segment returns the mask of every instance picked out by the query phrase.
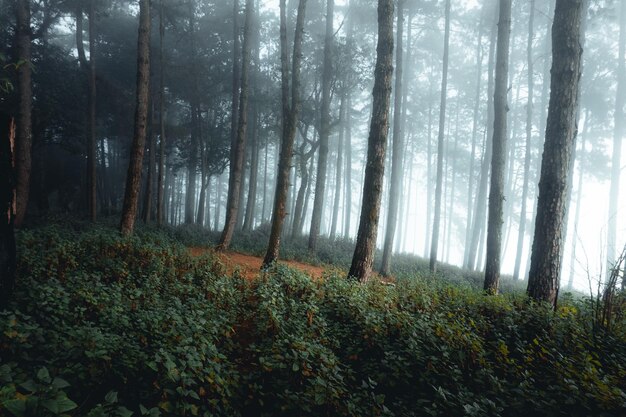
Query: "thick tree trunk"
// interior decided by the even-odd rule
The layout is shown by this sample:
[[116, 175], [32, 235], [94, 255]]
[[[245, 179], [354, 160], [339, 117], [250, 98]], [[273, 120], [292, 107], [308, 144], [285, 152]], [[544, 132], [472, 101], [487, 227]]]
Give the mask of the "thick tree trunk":
[[16, 0], [16, 38], [17, 60], [21, 63], [18, 68], [18, 111], [15, 150], [16, 180], [16, 208], [15, 227], [19, 228], [23, 223], [28, 205], [32, 159], [32, 75], [31, 52], [30, 0]]
[[393, 50], [394, 46], [393, 31], [393, 12], [394, 4], [393, 0], [378, 0], [378, 38], [372, 113], [368, 143], [367, 161], [363, 186], [362, 204], [359, 227], [357, 235], [356, 245], [349, 274], [361, 282], [367, 281], [371, 274], [377, 235], [384, 175], [384, 166], [388, 132], [389, 128], [389, 119], [391, 84], [393, 73]]
[[489, 196], [489, 208], [486, 251], [486, 262], [484, 286], [484, 290], [492, 294], [496, 294], [499, 286], [502, 236], [504, 193], [504, 171], [506, 163], [507, 117], [508, 108], [507, 97], [510, 37], [511, 25], [511, 0], [500, 0], [496, 65], [494, 100], [494, 108], [495, 112], [493, 136], [493, 148], [491, 164], [491, 184]]
[[564, 222], [565, 207], [569, 202], [567, 178], [575, 147], [577, 126], [577, 113], [582, 62], [581, 30], [585, 0], [557, 0], [552, 31], [553, 59], [551, 74], [551, 87], [546, 134], [539, 187], [539, 192], [535, 230], [532, 252], [528, 289], [529, 297], [539, 301], [546, 301], [556, 306], [559, 288], [563, 245], [562, 231]]
[[138, 35], [136, 105], [134, 121], [134, 132], [127, 175], [125, 192], [120, 229], [122, 235], [130, 235], [133, 231], [137, 210], [141, 180], [142, 167], [147, 127], [148, 104], [150, 69], [150, 0], [140, 0], [139, 26]]
[[236, 141], [232, 144], [231, 148], [230, 171], [225, 223], [217, 249], [221, 251], [227, 250], [231, 242], [236, 225], [239, 208], [240, 187], [242, 186], [245, 154], [245, 145], [247, 133], [248, 102], [249, 88], [249, 71], [251, 52], [251, 22], [254, 11], [253, 0], [246, 0], [246, 8], [244, 28], [243, 49], [243, 56], [241, 70], [241, 88], [239, 106], [238, 124]]
[[327, 165], [331, 119], [330, 111], [331, 93], [331, 86], [333, 74], [332, 61], [333, 23], [334, 17], [334, 0], [326, 0], [327, 4], [326, 11], [326, 27], [324, 49], [324, 59], [322, 79], [322, 95], [320, 121], [320, 140], [314, 201], [308, 246], [309, 250], [314, 251], [317, 249], [317, 241], [320, 233], [320, 229], [324, 208], [324, 200], [326, 189]]
[[291, 100], [289, 88], [289, 71], [287, 33], [287, 17], [285, 0], [280, 0], [280, 33], [281, 55], [281, 88], [282, 110], [282, 129], [281, 146], [274, 201], [274, 209], [272, 213], [271, 232], [265, 257], [263, 263], [263, 267], [267, 267], [278, 260], [283, 224], [285, 219], [288, 189], [296, 131], [301, 104], [300, 95], [300, 76], [302, 57], [302, 40], [304, 32], [304, 25], [306, 6], [306, 0], [299, 0], [294, 38], [291, 77]]
[[387, 212], [387, 218], [386, 229], [380, 273], [384, 276], [388, 276], [390, 273], [391, 256], [393, 251], [393, 246], [398, 218], [399, 201], [402, 188], [404, 171], [403, 166], [404, 140], [403, 136], [402, 121], [403, 107], [402, 109], [403, 87], [403, 44], [404, 10], [404, 0], [398, 2], [397, 11], [396, 38], [396, 56], [394, 108], [392, 155], [389, 197], [389, 206]]
[[534, 83], [533, 79], [534, 74], [532, 46], [534, 37], [533, 30], [535, 10], [535, 0], [530, 0], [530, 12], [528, 33], [527, 54], [528, 95], [526, 118], [526, 145], [524, 163], [524, 177], [522, 189], [522, 196], [520, 218], [516, 254], [513, 277], [514, 280], [519, 280], [519, 274], [520, 270], [526, 231], [526, 224], [530, 169], [532, 140], [533, 99]]
[[189, 2], [189, 36], [192, 66], [191, 70], [192, 74], [193, 90], [189, 99], [191, 118], [190, 139], [189, 158], [187, 168], [188, 174], [187, 187], [185, 197], [185, 224], [191, 224], [195, 222], [196, 196], [196, 182], [198, 163], [198, 151], [201, 138], [199, 136], [199, 109], [200, 105], [199, 90], [199, 82], [196, 43], [195, 3]]
[[446, 0], [445, 13], [445, 29], [444, 42], [443, 71], [441, 89], [441, 93], [438, 136], [436, 181], [435, 200], [432, 237], [431, 241], [429, 266], [431, 272], [436, 272], [436, 267], [438, 250], [441, 215], [442, 197], [443, 175], [443, 159], [445, 135], [444, 129], [445, 125], [447, 90], [448, 62], [450, 30], [450, 0]]
[[486, 143], [481, 165], [480, 180], [479, 185], [473, 217], [472, 236], [469, 245], [469, 251], [467, 259], [467, 269], [474, 270], [476, 265], [482, 264], [482, 255], [478, 256], [481, 261], [477, 261], [477, 253], [483, 242], [481, 238], [484, 234], [487, 199], [487, 193], [489, 181], [490, 166], [492, 157], [492, 138], [494, 115], [494, 105], [493, 100], [494, 82], [495, 50], [497, 30], [495, 23], [492, 27], [488, 64], [488, 101], [487, 110]]
[[615, 104], [614, 121], [613, 144], [611, 168], [611, 180], [609, 200], [608, 225], [607, 230], [607, 259], [606, 270], [608, 275], [613, 268], [616, 258], [617, 247], [616, 240], [619, 194], [621, 167], [621, 158], [622, 140], [624, 133], [624, 126], [626, 115], [624, 111], [624, 107], [626, 100], [626, 63], [625, 59], [626, 45], [626, 1], [620, 1], [620, 31], [618, 61], [617, 76], [617, 87]]
[[166, 146], [165, 123], [165, 99], [164, 76], [164, 41], [165, 29], [163, 11], [163, 0], [160, 0], [159, 7], [159, 84], [159, 163], [159, 167], [157, 185], [157, 226], [162, 226], [164, 218], [164, 192], [166, 165]]
[[0, 115], [0, 213], [2, 213], [2, 220], [0, 224], [0, 308], [5, 307], [11, 297], [15, 284], [16, 262], [16, 247], [14, 231], [14, 224], [16, 212], [16, 186], [14, 150], [15, 146], [15, 125], [12, 119], [6, 115]]

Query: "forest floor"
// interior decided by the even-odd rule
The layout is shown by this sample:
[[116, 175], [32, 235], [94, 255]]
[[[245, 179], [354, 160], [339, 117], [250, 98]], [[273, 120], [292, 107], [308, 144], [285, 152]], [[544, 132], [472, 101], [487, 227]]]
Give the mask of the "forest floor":
[[[247, 279], [254, 279], [259, 275], [263, 259], [260, 257], [230, 251], [222, 254], [217, 254], [222, 262], [226, 267], [227, 272], [231, 275], [236, 269]], [[280, 263], [305, 273], [315, 279], [321, 278], [326, 268], [322, 267], [295, 261], [280, 261]], [[211, 248], [190, 247], [190, 253], [194, 256], [200, 256], [206, 253], [215, 253]]]

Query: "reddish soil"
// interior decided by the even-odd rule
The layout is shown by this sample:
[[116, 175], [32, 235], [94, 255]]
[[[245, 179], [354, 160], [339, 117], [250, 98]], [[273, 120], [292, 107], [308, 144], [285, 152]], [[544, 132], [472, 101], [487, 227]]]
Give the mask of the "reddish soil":
[[[259, 275], [262, 262], [262, 258], [235, 252], [225, 252], [217, 255], [224, 264], [228, 272], [231, 273], [237, 268], [241, 274], [248, 279], [254, 279]], [[325, 268], [295, 261], [278, 261], [280, 263], [301, 271], [315, 279], [321, 278]], [[190, 249], [192, 256], [199, 256], [208, 252], [213, 252], [213, 249], [195, 247]]]

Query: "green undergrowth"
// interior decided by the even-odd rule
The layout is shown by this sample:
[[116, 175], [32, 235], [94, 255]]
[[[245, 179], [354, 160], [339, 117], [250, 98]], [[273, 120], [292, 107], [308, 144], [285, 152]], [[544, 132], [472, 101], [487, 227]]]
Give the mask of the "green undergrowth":
[[52, 226], [19, 233], [19, 285], [11, 306], [0, 314], [0, 416], [484, 416], [614, 416], [624, 412], [626, 403], [626, 321], [617, 315], [610, 332], [592, 325], [592, 312], [585, 300], [565, 300], [556, 312], [543, 305], [532, 304], [520, 294], [488, 297], [470, 287], [429, 279], [400, 280], [396, 285], [371, 284], [360, 285], [332, 273], [317, 282], [291, 269], [279, 265], [252, 281], [226, 274], [224, 266], [210, 255], [193, 259], [171, 231], [139, 230], [134, 237], [122, 238], [109, 226], [68, 229]]

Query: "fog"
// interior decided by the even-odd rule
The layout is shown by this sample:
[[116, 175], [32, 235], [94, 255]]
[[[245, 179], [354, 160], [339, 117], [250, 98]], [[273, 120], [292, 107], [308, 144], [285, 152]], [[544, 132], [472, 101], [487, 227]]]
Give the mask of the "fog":
[[[285, 86], [281, 87], [280, 0], [240, 0], [233, 10], [233, 1], [152, 0], [150, 17], [148, 86], [144, 96], [146, 135], [138, 165], [137, 207], [130, 217], [161, 225], [195, 224], [222, 234], [221, 245], [244, 232], [270, 227], [277, 208], [281, 142], [285, 142], [286, 116], [298, 107], [282, 222], [278, 230], [284, 244], [311, 233], [309, 249], [315, 252], [317, 236], [334, 240], [356, 240], [362, 207], [368, 138], [371, 133], [377, 38], [376, 2], [369, 0], [336, 0], [330, 26], [326, 18], [327, 1], [307, 0], [303, 23], [301, 73], [296, 83], [289, 66], [298, 64], [293, 52], [299, 1], [286, 1], [287, 95], [293, 106], [284, 114]], [[135, 109], [140, 108], [137, 39], [140, 10], [137, 1], [67, 1], [30, 1], [31, 55], [25, 61], [12, 1], [0, 5], [1, 73], [0, 112], [16, 117], [18, 147], [23, 133], [32, 139], [32, 167], [15, 169], [29, 169], [26, 186], [18, 181], [18, 227], [57, 215], [98, 219], [118, 219], [123, 212], [138, 130]], [[394, 16], [394, 55], [401, 39], [402, 57], [394, 62], [383, 185], [376, 246], [383, 252], [385, 239], [391, 239], [393, 252], [430, 258], [436, 200], [438, 138], [443, 137], [440, 220], [435, 261], [481, 271], [485, 267], [490, 178], [481, 173], [494, 133], [494, 95], [498, 10], [496, 0], [454, 0], [450, 1], [448, 74], [444, 82], [445, 0], [405, 0], [395, 7], [403, 9], [402, 37], [397, 39], [398, 23]], [[622, 144], [626, 79], [624, 56], [624, 2], [591, 0], [586, 8], [582, 27], [583, 63], [572, 164], [565, 178], [569, 192], [562, 242], [561, 286], [585, 292], [604, 276], [626, 244], [626, 181], [619, 181], [626, 157]], [[541, 166], [549, 109], [554, 1], [512, 1], [506, 96], [501, 256], [500, 273], [527, 280], [532, 250]], [[395, 233], [387, 234], [389, 210], [397, 210]], [[32, 84], [19, 77], [25, 64], [31, 68]], [[402, 67], [401, 91], [395, 79], [399, 61]], [[400, 177], [392, 179], [393, 164], [401, 164]], [[25, 134], [25, 108], [32, 108]], [[480, 182], [489, 185], [480, 201]], [[394, 274], [393, 260], [383, 275]], [[394, 141], [402, 142], [395, 157]], [[380, 256], [372, 268], [380, 270]], [[441, 111], [444, 84], [445, 111]], [[520, 225], [524, 229], [519, 249]]]

